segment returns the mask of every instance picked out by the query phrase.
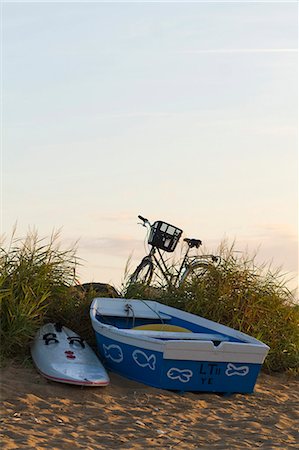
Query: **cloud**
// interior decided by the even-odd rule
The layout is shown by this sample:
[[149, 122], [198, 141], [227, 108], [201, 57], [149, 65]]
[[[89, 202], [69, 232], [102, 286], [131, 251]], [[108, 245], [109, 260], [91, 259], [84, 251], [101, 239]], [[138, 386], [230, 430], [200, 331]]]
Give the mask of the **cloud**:
[[78, 247], [79, 249], [89, 253], [108, 254], [111, 256], [125, 256], [129, 257], [135, 249], [138, 249], [138, 253], [142, 251], [144, 252], [143, 247], [142, 241], [134, 238], [117, 236], [115, 237], [94, 237], [90, 236], [90, 237], [80, 239]]
[[[281, 223], [258, 223], [246, 232], [246, 234], [238, 233], [235, 243], [235, 250], [253, 256], [257, 264], [261, 266], [265, 264], [275, 272], [277, 268], [284, 280], [288, 281], [288, 285], [290, 289], [298, 289], [298, 234], [296, 229], [289, 224]], [[234, 240], [229, 238], [229, 243]]]
[[232, 49], [226, 48], [228, 49], [200, 49], [184, 50], [178, 53], [191, 54], [230, 54], [263, 53], [298, 53], [298, 49], [296, 48], [248, 48]]
[[102, 221], [115, 223], [118, 222], [129, 221], [133, 219], [131, 218], [135, 218], [135, 214], [132, 212], [126, 211], [122, 211], [124, 212], [112, 213], [97, 213], [97, 212], [90, 214], [93, 218], [95, 220], [98, 222]]
[[261, 223], [255, 225], [254, 230], [254, 238], [257, 239], [262, 238], [260, 239], [279, 240], [288, 240], [294, 242], [298, 242], [298, 233], [296, 229], [289, 224], [283, 223]]

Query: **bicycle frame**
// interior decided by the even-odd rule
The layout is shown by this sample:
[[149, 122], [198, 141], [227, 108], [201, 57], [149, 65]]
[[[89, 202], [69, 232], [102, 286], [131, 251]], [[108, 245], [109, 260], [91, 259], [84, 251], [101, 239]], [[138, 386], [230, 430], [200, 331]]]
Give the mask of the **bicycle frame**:
[[[169, 270], [169, 268], [165, 262], [161, 250], [158, 248], [153, 246], [150, 251], [150, 252], [145, 258], [149, 259], [152, 261], [154, 268], [154, 273], [156, 273], [157, 275], [155, 268], [157, 267], [165, 280], [167, 282], [168, 286], [176, 285], [180, 277], [180, 273], [182, 269], [182, 265], [180, 268], [177, 274], [171, 274]], [[157, 258], [156, 253], [158, 253], [159, 257], [160, 258]]]
[[[194, 247], [198, 248], [201, 244], [200, 240], [186, 238], [185, 240], [187, 243], [188, 247], [180, 264], [177, 268], [173, 266], [168, 266], [163, 257], [164, 250], [153, 244], [148, 244], [152, 246], [148, 254], [144, 257], [132, 276], [134, 276], [136, 272], [138, 277], [139, 271], [143, 264], [147, 265], [149, 261], [152, 267], [152, 274], [154, 274], [161, 279], [164, 279], [169, 287], [173, 286], [176, 287], [183, 283], [189, 271], [196, 268], [196, 266], [201, 265], [205, 267], [212, 262], [219, 262], [220, 258], [213, 255], [199, 255], [189, 256], [189, 251]], [[146, 226], [150, 231], [152, 228], [152, 224], [145, 218], [141, 216], [137, 216], [143, 221], [143, 226]], [[170, 268], [175, 270], [175, 273], [171, 273]]]
[[[175, 274], [169, 272], [169, 268], [165, 262], [163, 255], [160, 249], [154, 246], [153, 246], [150, 251], [148, 255], [143, 258], [145, 259], [149, 259], [152, 261], [154, 268], [154, 273], [157, 274], [155, 268], [158, 268], [164, 279], [167, 282], [168, 286], [175, 286], [179, 285], [184, 276], [186, 271], [191, 267], [201, 262], [207, 262], [208, 258], [212, 258], [214, 256], [210, 255], [194, 256], [189, 256], [190, 247], [188, 247], [181, 263], [177, 269]], [[155, 255], [158, 254], [159, 258]]]

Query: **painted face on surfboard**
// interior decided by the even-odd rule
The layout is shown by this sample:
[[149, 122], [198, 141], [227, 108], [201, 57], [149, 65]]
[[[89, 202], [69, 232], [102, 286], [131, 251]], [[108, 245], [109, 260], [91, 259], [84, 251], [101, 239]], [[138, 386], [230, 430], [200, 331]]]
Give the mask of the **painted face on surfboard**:
[[91, 347], [76, 334], [71, 330], [63, 326], [60, 332], [56, 330], [53, 323], [43, 325], [37, 333], [31, 345], [31, 354], [35, 365], [39, 372], [46, 378], [51, 380], [69, 384], [89, 386], [104, 386], [109, 384], [110, 380], [108, 375], [103, 365]]

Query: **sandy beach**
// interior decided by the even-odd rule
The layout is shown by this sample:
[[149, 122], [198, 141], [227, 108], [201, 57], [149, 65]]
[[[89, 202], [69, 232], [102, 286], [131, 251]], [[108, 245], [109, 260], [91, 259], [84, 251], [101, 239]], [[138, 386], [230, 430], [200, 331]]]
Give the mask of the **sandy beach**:
[[263, 374], [259, 377], [254, 394], [248, 395], [239, 394], [228, 397], [215, 394], [191, 393], [180, 394], [152, 388], [127, 380], [110, 372], [111, 382], [110, 386], [99, 388], [85, 388], [57, 383], [49, 382], [37, 373], [34, 367], [23, 367], [15, 363], [2, 369], [1, 378], [1, 441], [3, 449], [130, 449], [240, 449], [251, 448], [276, 449], [299, 448], [298, 428], [299, 420], [299, 380], [283, 375], [270, 376]]

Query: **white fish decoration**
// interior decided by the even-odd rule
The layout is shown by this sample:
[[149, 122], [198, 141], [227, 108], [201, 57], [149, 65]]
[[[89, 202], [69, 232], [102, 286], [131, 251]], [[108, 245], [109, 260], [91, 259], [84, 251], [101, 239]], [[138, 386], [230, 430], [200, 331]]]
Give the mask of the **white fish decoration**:
[[185, 383], [189, 382], [192, 376], [193, 376], [193, 372], [191, 370], [187, 369], [184, 369], [172, 368], [168, 370], [167, 375], [170, 379], [174, 380], [177, 379], [182, 382]]
[[247, 366], [237, 366], [231, 363], [228, 363], [227, 368], [225, 372], [226, 375], [229, 376], [237, 375], [240, 376], [246, 376], [249, 372], [249, 367]]
[[132, 356], [135, 362], [141, 367], [148, 367], [152, 370], [155, 370], [156, 360], [156, 356], [153, 354], [152, 353], [149, 357], [147, 354], [140, 350], [135, 350], [132, 354]]
[[121, 347], [117, 345], [112, 344], [108, 346], [107, 347], [104, 343], [103, 345], [104, 353], [106, 358], [109, 359], [110, 359], [114, 362], [119, 363], [123, 361], [123, 353]]

